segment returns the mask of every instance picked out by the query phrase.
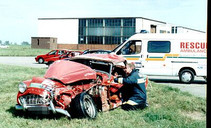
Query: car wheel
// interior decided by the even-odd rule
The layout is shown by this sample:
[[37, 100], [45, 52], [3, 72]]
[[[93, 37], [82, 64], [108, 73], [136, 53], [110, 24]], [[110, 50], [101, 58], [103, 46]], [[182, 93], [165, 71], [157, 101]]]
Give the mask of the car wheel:
[[189, 83], [193, 82], [194, 78], [194, 74], [193, 71], [192, 71], [188, 69], [186, 69], [182, 70], [179, 74], [179, 78], [181, 82], [185, 83]]
[[39, 65], [40, 64], [44, 63], [44, 59], [43, 58], [39, 58], [38, 61]]
[[53, 63], [54, 63], [54, 61], [50, 61], [46, 64], [49, 66]]
[[72, 106], [73, 105], [71, 112], [72, 112], [73, 116], [74, 118], [74, 116], [80, 118], [86, 118], [86, 117], [94, 119], [94, 117], [95, 119], [97, 115], [97, 111], [96, 106], [93, 100], [90, 95], [89, 95], [86, 93], [82, 93], [78, 95], [74, 98], [73, 102]]

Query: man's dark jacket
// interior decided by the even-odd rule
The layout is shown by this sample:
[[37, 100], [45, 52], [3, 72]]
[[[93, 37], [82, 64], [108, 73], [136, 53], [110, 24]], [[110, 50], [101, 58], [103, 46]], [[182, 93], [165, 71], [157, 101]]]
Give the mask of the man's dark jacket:
[[129, 100], [131, 100], [139, 104], [146, 104], [146, 100], [147, 98], [145, 84], [144, 79], [143, 77], [139, 75], [139, 71], [135, 69], [133, 69], [131, 73], [126, 77], [124, 78], [115, 78], [114, 80], [115, 82], [119, 82], [119, 79], [121, 79], [121, 84], [122, 82], [123, 86], [120, 91], [122, 92], [122, 94], [123, 102]]

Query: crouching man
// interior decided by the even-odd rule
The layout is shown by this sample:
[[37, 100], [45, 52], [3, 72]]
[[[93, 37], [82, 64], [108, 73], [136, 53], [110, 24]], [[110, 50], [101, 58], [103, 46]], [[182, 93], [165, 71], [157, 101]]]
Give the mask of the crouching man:
[[123, 103], [122, 105], [122, 109], [126, 110], [130, 110], [143, 109], [148, 106], [147, 103], [147, 97], [145, 85], [145, 81], [144, 77], [140, 76], [139, 70], [135, 69], [135, 65], [132, 63], [128, 63], [127, 62], [126, 67], [124, 70], [126, 74], [126, 77], [117, 77], [117, 73], [115, 76], [115, 77], [114, 81], [123, 84], [123, 86], [120, 90], [122, 94], [122, 99]]

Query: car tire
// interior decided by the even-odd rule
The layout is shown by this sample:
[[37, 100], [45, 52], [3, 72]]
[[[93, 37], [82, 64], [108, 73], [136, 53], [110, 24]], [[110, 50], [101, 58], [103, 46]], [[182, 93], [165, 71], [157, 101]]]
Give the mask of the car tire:
[[39, 65], [40, 64], [43, 64], [44, 63], [44, 59], [40, 57], [38, 60]]
[[96, 118], [97, 114], [97, 111], [96, 106], [91, 96], [86, 93], [82, 93], [78, 95], [77, 95], [72, 102], [70, 113], [71, 113], [73, 117], [82, 118], [89, 118], [93, 119]]
[[50, 61], [46, 64], [49, 66], [53, 63], [54, 63], [54, 61]]
[[189, 83], [193, 82], [194, 78], [194, 74], [193, 71], [192, 71], [188, 69], [186, 69], [182, 70], [179, 74], [179, 78], [182, 83]]

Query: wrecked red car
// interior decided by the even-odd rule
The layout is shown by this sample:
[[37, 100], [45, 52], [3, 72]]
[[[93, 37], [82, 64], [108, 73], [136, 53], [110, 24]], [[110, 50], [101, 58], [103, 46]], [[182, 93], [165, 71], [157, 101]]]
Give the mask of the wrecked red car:
[[114, 77], [113, 76], [114, 72], [118, 72], [119, 75], [125, 75], [123, 69], [125, 66], [126, 60], [122, 57], [116, 55], [110, 54], [88, 54], [84, 55], [80, 55], [69, 59], [71, 60], [60, 60], [53, 63], [46, 72], [43, 78], [39, 77], [34, 77], [30, 80], [23, 81], [19, 85], [19, 91], [17, 95], [17, 99], [16, 110], [22, 110], [31, 113], [41, 114], [60, 113], [65, 115], [69, 117], [80, 117], [96, 118], [98, 111], [105, 111], [116, 108], [122, 104], [121, 98], [121, 94], [118, 90], [124, 85], [117, 83], [113, 82]]

